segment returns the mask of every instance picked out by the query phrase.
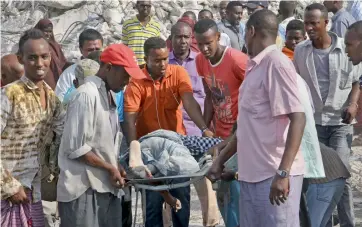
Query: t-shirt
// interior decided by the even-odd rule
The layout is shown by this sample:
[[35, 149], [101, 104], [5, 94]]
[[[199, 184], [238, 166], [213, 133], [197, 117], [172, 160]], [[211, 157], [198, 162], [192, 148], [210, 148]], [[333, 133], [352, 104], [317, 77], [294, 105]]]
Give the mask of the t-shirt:
[[329, 48], [325, 49], [319, 49], [313, 48], [313, 55], [314, 63], [317, 75], [318, 83], [322, 100], [324, 104], [325, 103], [328, 96], [329, 90], [330, 81], [329, 72], [329, 55], [331, 48], [330, 46]]
[[215, 135], [225, 139], [230, 135], [233, 126], [236, 121], [238, 113], [238, 100], [239, 88], [244, 79], [248, 57], [243, 53], [238, 50], [231, 48], [226, 48], [220, 61], [213, 66], [201, 53], [196, 58], [196, 63], [198, 74], [204, 79], [211, 91], [215, 116]]

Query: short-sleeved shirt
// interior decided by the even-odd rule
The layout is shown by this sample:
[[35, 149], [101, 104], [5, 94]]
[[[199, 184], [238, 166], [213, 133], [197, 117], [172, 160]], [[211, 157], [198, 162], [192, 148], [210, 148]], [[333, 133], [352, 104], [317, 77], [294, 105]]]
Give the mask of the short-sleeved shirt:
[[[297, 81], [297, 73], [290, 59], [277, 49], [276, 45], [271, 45], [265, 49], [255, 57], [249, 61], [245, 79], [240, 89], [239, 96], [239, 110], [237, 134], [238, 164], [239, 180], [253, 183], [262, 181], [274, 176], [280, 164], [284, 152], [290, 121], [287, 115], [296, 112], [304, 112], [304, 109], [298, 97], [300, 96]], [[293, 163], [290, 174], [293, 175], [304, 175], [304, 158], [299, 150]]]
[[160, 24], [152, 18], [147, 24], [148, 25], [143, 26], [136, 16], [125, 21], [122, 28], [122, 43], [126, 45], [131, 48], [134, 52], [137, 58], [138, 64], [141, 65], [145, 64], [144, 57], [144, 43], [148, 38], [155, 37], [159, 37], [161, 32], [160, 28]]
[[143, 70], [147, 78], [138, 80], [132, 78], [126, 89], [124, 96], [124, 112], [137, 112], [138, 116], [136, 122], [137, 137], [139, 138], [149, 133], [159, 129], [169, 130], [174, 131], [185, 136], [185, 129], [183, 125], [182, 106], [181, 96], [187, 93], [192, 93], [193, 91], [190, 78], [183, 67], [169, 64], [166, 70], [165, 76], [159, 80], [153, 81], [146, 68], [146, 66]]
[[248, 57], [244, 53], [232, 48], [226, 48], [220, 61], [214, 65], [202, 55], [201, 54], [196, 57], [196, 64], [198, 73], [204, 79], [211, 91], [212, 98], [215, 116], [215, 121], [216, 135], [222, 138], [226, 138], [231, 134], [232, 128], [237, 119], [238, 111], [237, 105], [238, 101], [239, 88], [244, 79]]

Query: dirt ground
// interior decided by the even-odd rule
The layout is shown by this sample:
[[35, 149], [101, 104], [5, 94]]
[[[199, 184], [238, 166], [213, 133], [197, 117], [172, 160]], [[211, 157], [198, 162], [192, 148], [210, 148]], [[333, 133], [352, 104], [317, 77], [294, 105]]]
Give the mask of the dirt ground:
[[[351, 158], [352, 174], [352, 183], [354, 191], [354, 202], [356, 221], [356, 227], [362, 227], [362, 144], [358, 146], [353, 147], [353, 154]], [[190, 227], [202, 227], [202, 217], [200, 204], [194, 187], [191, 187], [191, 208], [190, 223]], [[139, 198], [138, 211], [136, 220], [137, 226], [143, 226], [141, 206], [141, 198]], [[133, 215], [135, 211], [135, 193], [133, 193]], [[225, 226], [221, 217], [220, 220], [220, 224], [217, 226]]]

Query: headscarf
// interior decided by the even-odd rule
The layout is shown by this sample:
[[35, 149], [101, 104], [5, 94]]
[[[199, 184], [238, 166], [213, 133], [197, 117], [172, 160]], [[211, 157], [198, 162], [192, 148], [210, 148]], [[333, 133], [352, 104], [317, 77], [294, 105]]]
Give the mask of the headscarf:
[[[200, 52], [198, 48], [197, 42], [194, 36], [193, 29], [194, 31], [195, 22], [191, 19], [188, 17], [182, 17], [176, 22], [182, 22], [187, 24], [191, 27], [192, 31], [192, 42], [190, 47], [192, 51], [196, 52]], [[167, 46], [170, 52], [171, 51], [173, 50], [172, 46], [171, 35], [166, 42]]]
[[[52, 58], [50, 66], [50, 69], [44, 81], [54, 90], [56, 86], [56, 84], [63, 70], [63, 68], [67, 62], [67, 61], [62, 50], [60, 45], [55, 41], [54, 34], [53, 34], [51, 39], [47, 41], [50, 45], [51, 58]], [[35, 28], [36, 28], [42, 31], [46, 28], [50, 26], [53, 26], [52, 22], [48, 19], [42, 19], [36, 24]]]

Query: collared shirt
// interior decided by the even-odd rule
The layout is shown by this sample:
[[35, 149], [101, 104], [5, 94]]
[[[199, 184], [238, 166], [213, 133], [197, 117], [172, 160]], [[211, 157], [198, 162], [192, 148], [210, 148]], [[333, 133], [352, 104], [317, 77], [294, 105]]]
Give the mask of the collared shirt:
[[190, 78], [183, 67], [169, 64], [164, 77], [154, 81], [147, 71], [147, 67], [144, 67], [143, 71], [147, 78], [138, 80], [132, 78], [126, 89], [124, 96], [124, 112], [137, 112], [138, 114], [136, 122], [137, 136], [139, 138], [151, 132], [161, 129], [173, 131], [185, 135], [185, 129], [183, 125], [182, 106], [181, 98], [183, 94], [193, 92]]
[[[204, 103], [206, 95], [204, 91], [204, 89], [202, 79], [198, 74], [197, 72], [195, 59], [197, 55], [197, 53], [190, 50], [190, 54], [189, 55], [183, 62], [179, 62], [176, 58], [173, 52], [169, 52], [169, 64], [178, 65], [179, 65], [185, 68], [191, 80], [193, 91], [193, 96], [200, 106], [203, 113], [204, 107]], [[201, 136], [201, 131], [191, 119], [188, 115], [184, 108], [183, 109], [183, 122], [186, 130], [186, 134], [189, 135]]]
[[283, 47], [282, 51], [289, 59], [293, 60], [294, 56], [294, 51], [286, 47]]
[[239, 26], [235, 26], [231, 25], [228, 21], [223, 21], [218, 24], [218, 28], [220, 32], [225, 33], [229, 36], [231, 43], [231, 47], [235, 49], [237, 49], [241, 51], [244, 45], [244, 37], [242, 33], [241, 32], [241, 27]]
[[[66, 105], [69, 101], [70, 97], [76, 92], [73, 82], [76, 78], [75, 76], [77, 64], [73, 64], [64, 71], [60, 77], [57, 83], [56, 90], [55, 88], [55, 93], [60, 100]], [[121, 91], [116, 94], [116, 101], [118, 113], [119, 118], [120, 122], [123, 122], [123, 92], [125, 91]]]
[[319, 87], [315, 64], [313, 58], [313, 47], [311, 39], [304, 41], [296, 46], [294, 53], [294, 63], [296, 70], [308, 84], [311, 92], [315, 109], [315, 122], [319, 125], [328, 125], [332, 126], [337, 125], [343, 125], [341, 115], [342, 110], [349, 105], [349, 95], [352, 89], [352, 84], [358, 82], [362, 69], [362, 64], [355, 66], [350, 62], [345, 50], [345, 45], [343, 39], [338, 37], [335, 33], [329, 33], [332, 39], [332, 44], [331, 51], [329, 55], [329, 72], [330, 82], [328, 95], [325, 104], [323, 101]]
[[46, 110], [41, 106], [40, 95], [40, 89], [24, 75], [21, 79], [2, 88], [1, 93], [1, 191], [1, 198], [5, 199], [18, 192], [20, 185], [33, 190], [35, 202], [41, 199], [40, 191], [41, 171], [39, 160], [40, 155], [44, 150], [48, 142], [48, 136], [53, 131], [61, 136], [63, 128], [64, 112], [60, 102], [50, 87], [43, 81], [46, 94]]
[[161, 32], [160, 28], [160, 24], [151, 18], [147, 25], [143, 26], [136, 16], [125, 21], [122, 28], [122, 43], [130, 47], [134, 52], [137, 58], [139, 66], [145, 64], [144, 57], [144, 43], [148, 38], [153, 37], [159, 37]]
[[[259, 182], [274, 176], [280, 164], [285, 148], [290, 121], [287, 115], [293, 113], [305, 111], [298, 97], [300, 94], [298, 90], [297, 77], [298, 76], [290, 59], [277, 49], [276, 45], [271, 45], [265, 49], [255, 57], [249, 61], [245, 79], [239, 90], [239, 101], [238, 105], [239, 113], [238, 118], [237, 139], [239, 180], [252, 183]], [[297, 154], [290, 171], [290, 175], [304, 175], [304, 161], [300, 150]]]
[[120, 191], [111, 185], [109, 173], [106, 170], [90, 166], [76, 159], [91, 151], [101, 158], [115, 167], [118, 167], [119, 148], [118, 139], [119, 124], [116, 115], [117, 112], [113, 96], [110, 96], [106, 89], [105, 84], [98, 76], [90, 76], [85, 79], [85, 83], [79, 87], [77, 93], [68, 104], [67, 113], [62, 140], [59, 151], [59, 161], [60, 173], [57, 188], [57, 201], [64, 202], [68, 202], [76, 199], [81, 195], [89, 188], [101, 193], [111, 193], [115, 195], [119, 195]]
[[278, 29], [279, 35], [283, 41], [284, 43], [286, 39], [286, 28], [287, 26], [290, 21], [295, 20], [295, 17], [293, 16], [285, 19], [279, 24]]
[[342, 8], [331, 18], [332, 20], [332, 26], [330, 30], [332, 32], [336, 33], [339, 37], [344, 38], [345, 34], [347, 31], [349, 26], [351, 25], [356, 21], [354, 17], [348, 12], [343, 8]]

